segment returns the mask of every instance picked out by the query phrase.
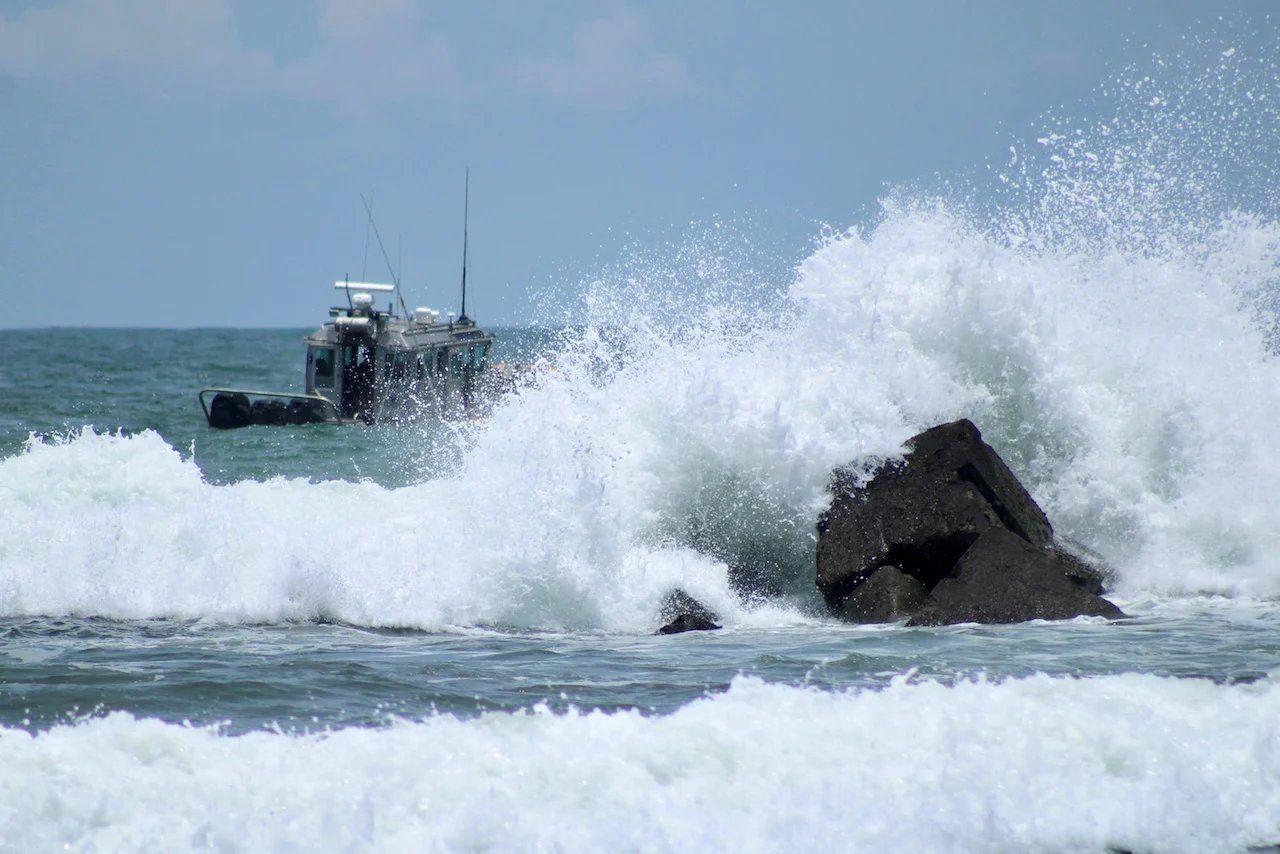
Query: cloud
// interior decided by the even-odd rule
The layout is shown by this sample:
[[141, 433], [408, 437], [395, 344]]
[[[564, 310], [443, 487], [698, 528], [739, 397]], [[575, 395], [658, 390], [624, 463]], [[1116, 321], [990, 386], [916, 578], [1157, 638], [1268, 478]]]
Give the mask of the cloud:
[[[246, 42], [236, 12], [236, 0], [55, 0], [8, 17], [0, 11], [0, 77], [67, 82], [103, 78], [161, 96], [285, 97], [348, 112], [421, 98], [459, 102], [478, 98], [495, 86], [466, 80], [459, 69], [452, 43], [426, 26], [423, 0], [312, 0], [316, 24], [298, 58], [283, 61], [270, 49]], [[568, 55], [519, 58], [501, 84], [567, 104], [614, 108], [693, 91], [682, 59], [653, 49], [645, 19], [621, 2], [608, 14], [584, 22], [573, 31]]]
[[646, 99], [658, 99], [689, 92], [694, 89], [682, 60], [675, 56], [650, 51], [650, 37], [644, 20], [626, 5], [618, 5], [611, 14], [585, 22], [575, 29], [569, 56], [523, 57], [516, 63], [514, 71], [517, 87], [523, 91], [542, 94], [562, 104], [618, 108]]
[[465, 82], [458, 70], [450, 43], [441, 36], [428, 35], [422, 25], [422, 7], [414, 0], [326, 0], [318, 21], [319, 41], [312, 56], [281, 69], [277, 86], [283, 93], [307, 100], [337, 100], [343, 103], [401, 101], [419, 95], [449, 100], [465, 100], [479, 95], [483, 87]]
[[230, 93], [260, 88], [273, 70], [270, 55], [241, 44], [233, 12], [225, 0], [66, 0], [49, 7], [32, 9], [13, 20], [0, 17], [0, 71], [21, 78], [69, 80], [110, 71], [162, 91], [194, 87], [218, 93]]
[[282, 64], [267, 50], [245, 44], [230, 0], [63, 0], [46, 8], [30, 10], [11, 20], [0, 14], [0, 73], [28, 79], [72, 80], [108, 72], [150, 91], [164, 94], [277, 95], [330, 104], [343, 110], [359, 103], [398, 101], [422, 95], [453, 99], [469, 98], [476, 90], [462, 82], [448, 41], [425, 32], [416, 0], [320, 0], [315, 43], [310, 52], [297, 61]]

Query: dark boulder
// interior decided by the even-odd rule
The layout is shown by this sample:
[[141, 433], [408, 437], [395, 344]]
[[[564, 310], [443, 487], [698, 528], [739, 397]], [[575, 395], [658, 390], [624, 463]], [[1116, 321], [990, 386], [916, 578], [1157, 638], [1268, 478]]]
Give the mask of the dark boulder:
[[866, 581], [855, 588], [845, 601], [843, 611], [844, 620], [859, 623], [875, 623], [894, 622], [908, 618], [920, 608], [929, 596], [929, 592], [921, 582], [892, 566], [882, 566], [871, 574]]
[[1100, 597], [1113, 574], [1103, 559], [1084, 546], [1065, 538], [1057, 541], [1046, 516], [971, 422], [963, 420], [932, 428], [908, 440], [905, 459], [885, 466], [864, 483], [848, 468], [835, 472], [832, 503], [818, 522], [817, 583], [831, 611], [852, 622], [885, 622], [909, 618], [908, 625], [937, 625], [961, 622], [1004, 623], [1038, 619], [1066, 619], [1082, 615], [1121, 617], [1119, 609]]
[[959, 559], [949, 575], [934, 586], [924, 604], [908, 622], [908, 626], [934, 626], [967, 622], [988, 623], [1011, 623], [1034, 619], [1061, 620], [1083, 615], [1119, 618], [1125, 616], [1114, 604], [1087, 591], [1068, 578], [1054, 550], [1034, 546], [1010, 531], [993, 527], [984, 533]]
[[681, 590], [675, 589], [666, 595], [659, 610], [660, 617], [665, 623], [655, 634], [663, 635], [702, 630], [716, 630], [722, 627], [716, 623], [717, 615], [701, 603]]
[[1047, 548], [1053, 544], [1053, 531], [1048, 519], [994, 450], [985, 443], [973, 422], [962, 420], [929, 429], [907, 441], [908, 453], [902, 462], [885, 466], [869, 482], [859, 485], [850, 471], [837, 470], [833, 486], [834, 501], [818, 522], [817, 583], [830, 608], [839, 614], [849, 594], [881, 566], [894, 565], [930, 589], [947, 576], [961, 556], [982, 534], [993, 529], [1006, 529], [1036, 547]]

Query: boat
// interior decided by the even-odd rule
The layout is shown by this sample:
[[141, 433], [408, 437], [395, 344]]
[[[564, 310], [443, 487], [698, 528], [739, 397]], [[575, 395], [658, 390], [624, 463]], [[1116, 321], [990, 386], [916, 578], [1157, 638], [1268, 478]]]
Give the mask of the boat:
[[330, 308], [331, 319], [306, 338], [305, 384], [303, 393], [275, 392], [213, 386], [201, 390], [199, 398], [210, 428], [222, 429], [261, 425], [409, 423], [474, 415], [490, 402], [486, 380], [494, 337], [465, 315], [441, 319], [439, 311], [424, 307], [407, 314], [396, 313], [393, 299], [385, 312], [375, 308], [375, 294], [398, 292], [398, 285], [339, 281], [334, 286], [345, 293], [347, 305]]
[[[416, 423], [432, 419], [452, 419], [482, 416], [498, 394], [513, 386], [521, 365], [489, 365], [489, 356], [496, 336], [480, 328], [466, 313], [466, 217], [464, 223], [461, 311], [456, 319], [425, 306], [408, 313], [393, 270], [394, 284], [339, 281], [333, 286], [344, 293], [346, 303], [329, 309], [330, 320], [306, 338], [305, 384], [302, 394], [210, 386], [199, 391], [199, 399], [209, 426], [220, 430], [259, 425]], [[386, 311], [377, 310], [375, 294], [390, 296]], [[372, 210], [365, 203], [372, 227]]]

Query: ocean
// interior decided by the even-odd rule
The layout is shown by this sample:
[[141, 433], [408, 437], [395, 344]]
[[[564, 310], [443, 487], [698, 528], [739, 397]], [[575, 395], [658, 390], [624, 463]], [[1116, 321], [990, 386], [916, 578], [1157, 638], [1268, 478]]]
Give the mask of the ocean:
[[[934, 188], [895, 189], [866, 223], [824, 231], [778, 282], [715, 223], [670, 252], [639, 253], [582, 285], [574, 320], [501, 330], [494, 358], [537, 363], [536, 380], [479, 422], [372, 428], [323, 425], [209, 430], [195, 395], [204, 385], [299, 389], [305, 330], [34, 329], [5, 331], [8, 356], [0, 362], [0, 851], [533, 851], [1238, 852], [1280, 845], [1280, 369], [1280, 206], [1273, 179], [1277, 82], [1265, 59], [1229, 49], [1126, 74], [1099, 90], [1103, 120], [1055, 116], [993, 164]], [[814, 583], [815, 523], [836, 465], [874, 470], [922, 428], [970, 417], [1042, 505], [1057, 531], [1099, 551], [1118, 571], [1111, 597], [1128, 619], [931, 628], [845, 625], [824, 614]], [[723, 630], [655, 637], [662, 597], [681, 588], [718, 612]], [[730, 562], [764, 568], [778, 593], [742, 599], [728, 583]]]

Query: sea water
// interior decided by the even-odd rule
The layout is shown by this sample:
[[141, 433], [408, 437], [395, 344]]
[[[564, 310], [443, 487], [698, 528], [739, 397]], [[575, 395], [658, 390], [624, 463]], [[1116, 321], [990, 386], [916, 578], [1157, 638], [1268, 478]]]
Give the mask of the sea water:
[[[575, 322], [503, 330], [495, 358], [536, 363], [535, 380], [482, 421], [406, 428], [308, 426], [209, 430], [194, 395], [204, 385], [298, 389], [304, 330], [36, 330], [5, 333], [12, 358], [0, 361], [0, 851], [778, 851], [1233, 852], [1280, 844], [1280, 364], [1276, 361], [1280, 219], [1273, 179], [1279, 91], [1271, 54], [1196, 42], [1185, 57], [1157, 58], [1103, 86], [1089, 122], [1056, 115], [987, 168], [939, 189], [892, 192], [873, 223], [825, 233], [782, 283], [757, 275], [711, 226], [668, 255], [640, 253], [584, 285]], [[1129, 619], [919, 629], [844, 625], [826, 615], [813, 583], [815, 528], [835, 465], [872, 472], [919, 429], [971, 417], [1044, 507], [1057, 531], [1100, 551], [1118, 571], [1112, 595]], [[661, 599], [679, 587], [717, 611], [722, 631], [656, 637]], [[730, 563], [764, 568], [776, 592], [743, 599], [728, 580]]]

